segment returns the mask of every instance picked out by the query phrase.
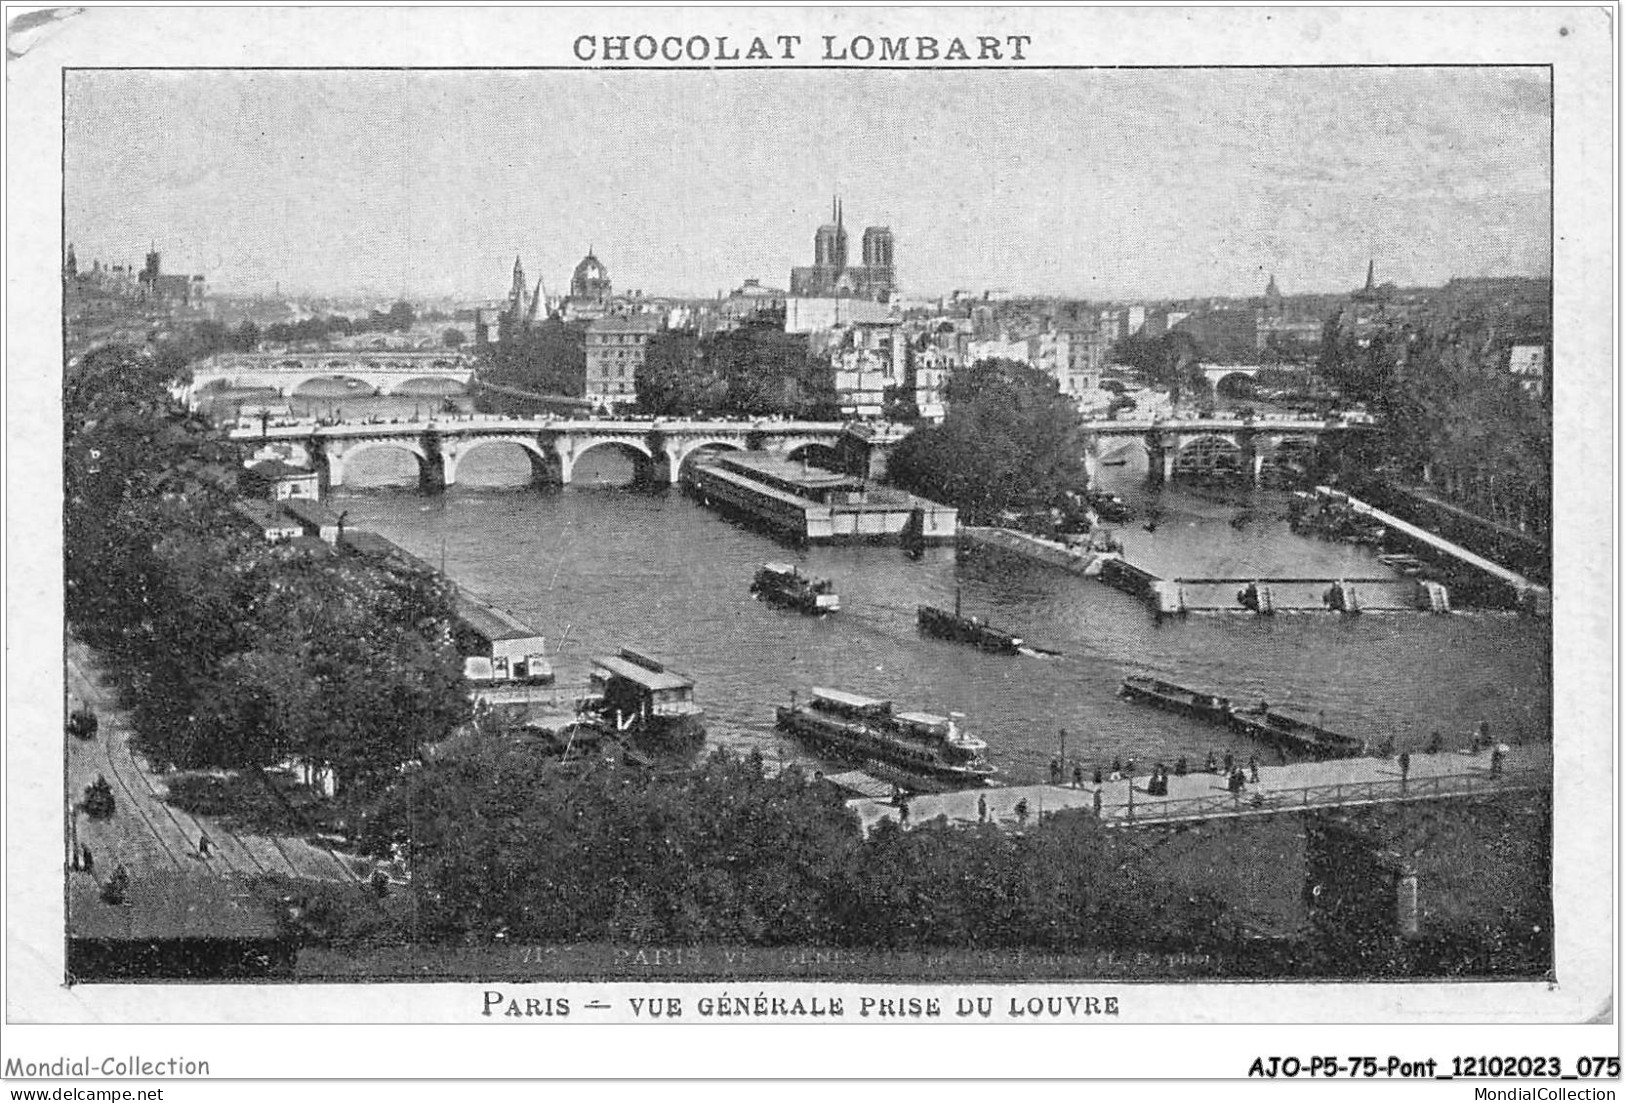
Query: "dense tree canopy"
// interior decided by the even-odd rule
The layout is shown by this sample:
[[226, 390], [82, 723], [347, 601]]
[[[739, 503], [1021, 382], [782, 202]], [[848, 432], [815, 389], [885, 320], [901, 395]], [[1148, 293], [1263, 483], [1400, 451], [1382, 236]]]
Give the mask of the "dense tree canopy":
[[686, 330], [657, 333], [651, 340], [637, 378], [639, 409], [663, 416], [685, 416], [699, 413], [832, 419], [840, 415], [829, 361], [811, 356], [805, 335], [784, 333], [781, 320], [766, 318], [754, 320], [735, 329], [704, 338]]
[[894, 484], [922, 496], [956, 506], [972, 520], [990, 521], [1005, 509], [1056, 503], [1069, 492], [1080, 493], [1087, 489], [1081, 419], [1076, 408], [1048, 376], [1024, 363], [992, 358], [956, 372], [947, 386], [948, 414], [940, 426], [916, 430], [899, 445], [888, 463], [888, 477]]
[[409, 565], [377, 563], [325, 547], [273, 546], [245, 527], [230, 508], [235, 448], [201, 423], [170, 406], [159, 361], [129, 348], [109, 347], [87, 354], [65, 380], [67, 614], [81, 636], [119, 661], [141, 741], [156, 762], [192, 766], [259, 767], [292, 757], [335, 768], [348, 785], [388, 778], [422, 744], [443, 737], [467, 717], [459, 657], [450, 640], [451, 592], [443, 580]]
[[368, 824], [368, 841], [380, 851], [398, 842], [409, 847], [422, 937], [695, 944], [713, 943], [843, 945], [896, 948], [1042, 946], [1060, 949], [1189, 941], [1208, 934], [1222, 907], [1182, 885], [1159, 885], [1146, 869], [1131, 869], [1090, 816], [1061, 817], [1032, 832], [876, 829], [866, 840], [837, 792], [793, 769], [769, 777], [759, 756], [739, 758], [720, 752], [689, 770], [665, 777], [602, 763], [579, 775], [538, 765], [533, 753], [484, 738], [461, 753], [416, 769], [379, 807]]
[[1326, 327], [1321, 373], [1349, 399], [1367, 404], [1383, 426], [1379, 462], [1402, 480], [1429, 484], [1488, 517], [1523, 519], [1540, 528], [1550, 524], [1552, 467], [1552, 411], [1549, 389], [1525, 390], [1524, 380], [1508, 371], [1508, 357], [1518, 329], [1509, 321], [1475, 317], [1397, 322], [1360, 338], [1336, 319]]
[[539, 323], [501, 343], [489, 346], [480, 374], [482, 380], [542, 395], [581, 396], [585, 391], [586, 365], [585, 343], [586, 325], [578, 322], [567, 323], [554, 318]]

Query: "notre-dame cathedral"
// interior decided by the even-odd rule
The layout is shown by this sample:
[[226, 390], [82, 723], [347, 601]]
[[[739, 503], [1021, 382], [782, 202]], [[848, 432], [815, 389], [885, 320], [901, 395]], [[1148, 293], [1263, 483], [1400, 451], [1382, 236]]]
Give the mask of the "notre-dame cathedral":
[[862, 265], [848, 265], [848, 242], [840, 199], [835, 199], [832, 208], [832, 222], [819, 227], [815, 234], [814, 263], [811, 267], [797, 267], [792, 270], [790, 295], [800, 297], [856, 297], [887, 303], [896, 290], [893, 256], [893, 236], [889, 227], [871, 226], [864, 230], [862, 241]]

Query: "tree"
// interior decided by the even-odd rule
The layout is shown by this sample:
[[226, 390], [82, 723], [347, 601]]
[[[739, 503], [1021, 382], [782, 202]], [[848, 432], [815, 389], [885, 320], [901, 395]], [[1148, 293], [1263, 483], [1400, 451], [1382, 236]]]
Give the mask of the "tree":
[[452, 348], [459, 348], [467, 343], [467, 336], [463, 331], [452, 326], [442, 332], [442, 342], [445, 347]]
[[1024, 363], [998, 359], [981, 361], [957, 372], [947, 385], [948, 414], [941, 426], [917, 430], [900, 443], [887, 465], [891, 483], [927, 498], [952, 504], [977, 521], [995, 520], [1003, 510], [1031, 504], [1058, 504], [1070, 492], [1080, 493], [1087, 489], [1081, 419], [1075, 407], [1048, 376]]

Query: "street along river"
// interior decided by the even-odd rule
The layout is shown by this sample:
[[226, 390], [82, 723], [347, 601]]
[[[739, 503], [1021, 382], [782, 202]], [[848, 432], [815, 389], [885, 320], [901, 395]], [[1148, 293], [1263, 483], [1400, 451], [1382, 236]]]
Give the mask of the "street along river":
[[[467, 457], [454, 490], [433, 498], [415, 492], [416, 471], [408, 455], [384, 448], [357, 458], [333, 507], [347, 512], [346, 527], [378, 531], [544, 631], [561, 686], [584, 684], [588, 657], [628, 645], [694, 676], [714, 744], [819, 766], [800, 745], [774, 731], [774, 706], [816, 684], [893, 699], [900, 708], [963, 712], [1007, 781], [1039, 781], [1067, 729], [1067, 756], [1085, 766], [1134, 757], [1142, 768], [1184, 755], [1199, 763], [1211, 749], [1269, 762], [1272, 752], [1226, 732], [1121, 699], [1115, 693], [1124, 674], [1147, 674], [1254, 703], [1261, 698], [1364, 740], [1419, 750], [1435, 728], [1458, 747], [1481, 720], [1506, 741], [1550, 739], [1550, 634], [1547, 622], [1503, 613], [1373, 614], [1196, 615], [1157, 623], [1142, 603], [1097, 582], [1022, 560], [963, 556], [951, 548], [930, 549], [918, 562], [891, 547], [793, 548], [714, 514], [679, 492], [627, 489], [631, 465], [607, 447], [583, 456], [571, 488], [519, 488], [530, 468], [517, 446], [492, 445]], [[1283, 494], [1145, 488], [1143, 455], [1105, 471], [1102, 484], [1121, 493], [1139, 513], [1120, 530], [1130, 558], [1165, 577], [1371, 577], [1385, 574], [1370, 551], [1293, 535], [1286, 526]], [[920, 635], [914, 622], [917, 604], [951, 606], [958, 587], [966, 610], [1062, 655], [1058, 658], [1002, 657]], [[760, 603], [748, 592], [754, 569], [767, 560], [791, 562], [836, 582], [843, 609], [822, 620]]]

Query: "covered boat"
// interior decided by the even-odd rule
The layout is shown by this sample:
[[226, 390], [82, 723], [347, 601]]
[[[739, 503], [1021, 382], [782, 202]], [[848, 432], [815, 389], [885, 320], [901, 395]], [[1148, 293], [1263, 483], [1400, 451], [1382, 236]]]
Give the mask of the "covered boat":
[[777, 725], [820, 749], [857, 762], [888, 767], [903, 783], [916, 788], [974, 787], [984, 785], [997, 770], [982, 757], [988, 745], [961, 729], [962, 714], [940, 715], [922, 712], [895, 712], [890, 701], [815, 686], [805, 704], [792, 703], [777, 709]]
[[703, 710], [694, 701], [694, 679], [666, 668], [663, 663], [624, 648], [615, 655], [592, 658], [589, 676], [593, 692], [590, 704], [616, 732], [629, 733], [651, 750], [693, 750], [703, 742], [705, 731]]

